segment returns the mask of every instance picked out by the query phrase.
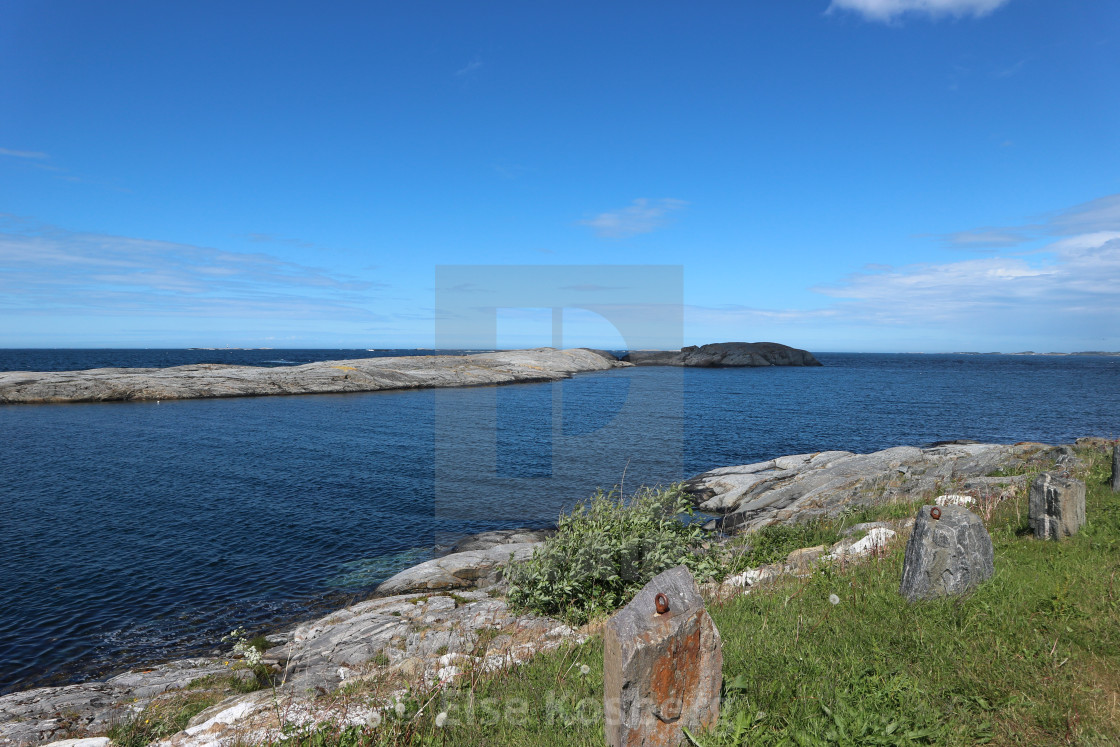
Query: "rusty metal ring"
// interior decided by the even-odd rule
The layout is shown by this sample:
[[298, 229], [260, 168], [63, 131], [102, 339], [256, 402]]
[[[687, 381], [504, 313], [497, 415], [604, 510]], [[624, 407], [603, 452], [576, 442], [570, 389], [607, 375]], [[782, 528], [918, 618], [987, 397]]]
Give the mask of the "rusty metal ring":
[[655, 606], [657, 614], [663, 614], [669, 611], [669, 602], [667, 596], [663, 593], [658, 593], [655, 597]]
[[931, 508], [930, 515], [932, 519], [937, 520], [941, 517], [941, 512], [940, 508], [936, 507]]

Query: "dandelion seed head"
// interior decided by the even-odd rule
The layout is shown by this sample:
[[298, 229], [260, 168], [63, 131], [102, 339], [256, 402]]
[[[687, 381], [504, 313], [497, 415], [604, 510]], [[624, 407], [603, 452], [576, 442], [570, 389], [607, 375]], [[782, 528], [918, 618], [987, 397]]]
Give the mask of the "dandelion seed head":
[[828, 599], [832, 605], [836, 605], [840, 603], [840, 598], [835, 594], [831, 594]]
[[445, 711], [439, 713], [435, 718], [435, 727], [442, 728], [445, 724], [449, 714]]
[[581, 665], [580, 670], [581, 674], [586, 675], [590, 672], [590, 668], [589, 665], [583, 664], [585, 665]]
[[397, 701], [395, 705], [394, 704], [394, 709], [398, 716], [404, 716], [406, 709], [405, 703], [401, 701]]

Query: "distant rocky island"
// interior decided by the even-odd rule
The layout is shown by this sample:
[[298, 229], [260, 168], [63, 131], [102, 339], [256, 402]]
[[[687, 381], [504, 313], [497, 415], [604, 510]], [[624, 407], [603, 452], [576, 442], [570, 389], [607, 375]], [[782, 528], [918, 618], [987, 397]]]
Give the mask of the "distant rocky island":
[[679, 352], [665, 351], [634, 351], [622, 357], [622, 360], [641, 366], [727, 367], [806, 366], [819, 366], [823, 365], [807, 351], [772, 342], [746, 343], [742, 341], [683, 347]]
[[721, 343], [673, 351], [634, 351], [621, 360], [610, 352], [580, 348], [565, 350], [545, 348], [460, 355], [403, 356], [316, 362], [297, 366], [266, 367], [217, 364], [198, 364], [159, 368], [104, 368], [79, 371], [41, 372], [14, 371], [0, 372], [0, 404], [24, 404], [119, 401], [152, 401], [250, 396], [285, 395], [474, 386], [557, 381], [579, 373], [638, 365], [695, 366], [821, 366], [811, 353], [775, 343]]

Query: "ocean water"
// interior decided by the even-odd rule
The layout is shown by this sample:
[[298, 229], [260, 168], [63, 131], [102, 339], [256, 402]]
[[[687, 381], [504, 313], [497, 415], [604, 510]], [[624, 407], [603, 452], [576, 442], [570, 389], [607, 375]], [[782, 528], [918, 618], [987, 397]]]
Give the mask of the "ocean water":
[[[1120, 357], [1061, 356], [819, 354], [823, 368], [709, 369], [632, 368], [580, 375], [565, 382], [462, 389], [161, 402], [2, 406], [0, 415], [0, 692], [100, 677], [131, 665], [210, 651], [223, 634], [240, 625], [254, 632], [274, 631], [362, 596], [390, 574], [427, 558], [456, 536], [492, 528], [543, 525], [600, 486], [654, 484], [688, 477], [711, 468], [824, 449], [866, 450], [960, 438], [1006, 443], [1027, 440], [1061, 443], [1086, 435], [1120, 436]], [[36, 370], [222, 362], [274, 365], [411, 351], [0, 351], [0, 370]]]

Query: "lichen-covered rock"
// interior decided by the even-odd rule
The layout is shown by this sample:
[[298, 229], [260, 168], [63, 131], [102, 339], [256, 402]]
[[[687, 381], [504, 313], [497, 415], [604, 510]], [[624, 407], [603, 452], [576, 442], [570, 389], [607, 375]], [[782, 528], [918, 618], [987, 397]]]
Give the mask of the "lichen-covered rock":
[[961, 594], [992, 576], [994, 572], [994, 555], [991, 539], [980, 518], [963, 507], [950, 505], [941, 507], [927, 505], [920, 509], [906, 548], [900, 594], [912, 601]]
[[1086, 522], [1085, 505], [1085, 484], [1078, 480], [1065, 477], [1044, 471], [1031, 483], [1029, 502], [1029, 523], [1037, 538], [1057, 540], [1074, 535]]
[[[709, 727], [717, 721], [722, 680], [722, 651], [719, 633], [705, 608], [694, 578], [685, 566], [679, 566], [659, 574], [646, 585], [630, 603], [611, 618], [604, 633], [604, 696], [606, 741], [613, 747], [678, 747], [684, 739], [683, 727], [693, 731]], [[658, 594], [665, 594], [669, 610], [658, 614], [656, 600]]]

